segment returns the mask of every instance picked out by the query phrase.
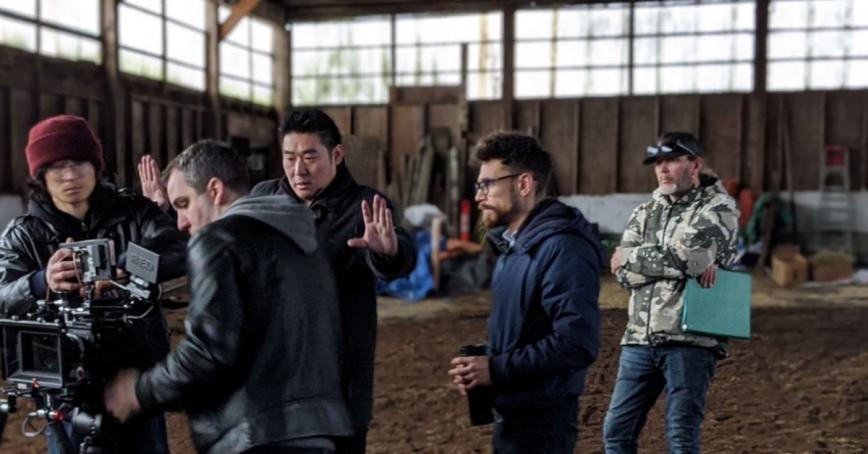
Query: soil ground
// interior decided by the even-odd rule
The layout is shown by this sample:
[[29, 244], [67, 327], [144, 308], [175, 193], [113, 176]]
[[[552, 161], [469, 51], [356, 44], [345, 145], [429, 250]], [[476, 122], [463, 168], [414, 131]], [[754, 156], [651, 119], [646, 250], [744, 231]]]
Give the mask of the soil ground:
[[[749, 341], [732, 341], [729, 358], [720, 362], [708, 399], [702, 434], [705, 453], [868, 453], [868, 287], [852, 286], [787, 290], [775, 288], [762, 278], [754, 284], [753, 338]], [[369, 453], [490, 453], [491, 426], [475, 428], [468, 424], [466, 403], [451, 387], [447, 375], [448, 363], [460, 345], [483, 341], [490, 301], [486, 293], [446, 299], [434, 299], [411, 305], [385, 298], [380, 301], [380, 326], [376, 368], [375, 417], [369, 436]], [[605, 279], [600, 301], [603, 308], [603, 326], [600, 356], [590, 371], [580, 410], [580, 431], [577, 452], [601, 453], [601, 426], [616, 375], [620, 339], [626, 320], [626, 294], [609, 279]], [[652, 412], [640, 440], [640, 452], [653, 453], [666, 452], [663, 412], [665, 401], [661, 397]], [[12, 453], [45, 453], [44, 438], [26, 439], [17, 431], [23, 416], [22, 411], [10, 418], [0, 451]], [[193, 453], [184, 415], [171, 414], [168, 421], [172, 453]], [[183, 308], [166, 313], [176, 341], [183, 330]]]

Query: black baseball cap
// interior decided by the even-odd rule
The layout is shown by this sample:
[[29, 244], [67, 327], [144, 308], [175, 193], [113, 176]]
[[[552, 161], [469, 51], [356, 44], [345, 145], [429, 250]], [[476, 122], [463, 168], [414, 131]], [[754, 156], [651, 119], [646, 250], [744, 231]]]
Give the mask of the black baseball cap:
[[649, 146], [646, 150], [646, 157], [642, 164], [647, 164], [654, 163], [659, 157], [678, 157], [684, 155], [699, 157], [704, 156], [704, 150], [697, 140], [692, 134], [683, 132], [667, 132], [661, 136], [656, 145]]

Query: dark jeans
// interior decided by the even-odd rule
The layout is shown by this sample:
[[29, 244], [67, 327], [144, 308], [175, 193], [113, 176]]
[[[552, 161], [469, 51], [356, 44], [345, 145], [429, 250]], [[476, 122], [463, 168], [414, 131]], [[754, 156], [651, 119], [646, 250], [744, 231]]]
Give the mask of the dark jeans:
[[366, 451], [366, 439], [368, 431], [368, 427], [353, 427], [354, 432], [353, 436], [349, 437], [335, 438], [336, 452], [338, 454], [364, 454]]
[[621, 353], [617, 378], [610, 405], [604, 421], [604, 434], [605, 450], [607, 454], [637, 453], [637, 441], [648, 414], [661, 392], [666, 392], [666, 434], [670, 453], [699, 453], [700, 427], [703, 418], [706, 394], [714, 373], [717, 359], [713, 351], [705, 348], [688, 346], [624, 346]]
[[493, 438], [493, 454], [572, 454], [575, 448], [578, 431], [578, 398], [574, 398], [557, 407], [515, 416], [496, 415]]
[[[113, 432], [105, 437], [114, 444], [108, 447], [108, 452], [114, 453], [133, 454], [139, 453], [144, 454], [169, 454], [168, 440], [164, 417], [162, 413], [154, 416], [134, 418], [122, 425], [111, 428]], [[63, 427], [73, 445], [74, 453], [85, 438], [81, 435], [73, 432], [71, 423], [64, 422]], [[50, 436], [48, 440], [48, 454], [61, 454], [62, 450], [58, 446], [54, 436]]]

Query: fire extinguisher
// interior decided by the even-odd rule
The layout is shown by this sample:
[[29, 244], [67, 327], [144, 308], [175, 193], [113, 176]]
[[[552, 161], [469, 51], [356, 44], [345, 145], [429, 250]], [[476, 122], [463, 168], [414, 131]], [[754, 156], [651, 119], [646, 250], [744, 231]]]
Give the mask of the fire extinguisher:
[[462, 199], [460, 206], [460, 239], [465, 241], [469, 241], [471, 237], [471, 202], [467, 199]]

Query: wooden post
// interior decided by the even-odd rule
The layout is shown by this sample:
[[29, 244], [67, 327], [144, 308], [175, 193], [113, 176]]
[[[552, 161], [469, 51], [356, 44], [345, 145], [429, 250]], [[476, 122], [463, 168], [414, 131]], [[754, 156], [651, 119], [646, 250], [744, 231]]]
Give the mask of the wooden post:
[[275, 59], [275, 63], [273, 67], [273, 79], [275, 83], [275, 102], [274, 106], [279, 118], [282, 120], [285, 113], [290, 107], [292, 103], [292, 79], [291, 44], [292, 38], [291, 31], [286, 30], [285, 25], [281, 24], [276, 30], [273, 41]]
[[756, 25], [755, 29], [754, 74], [754, 93], [759, 94], [764, 94], [767, 90], [767, 52], [769, 0], [757, 0], [755, 7], [755, 21]]
[[503, 121], [503, 128], [506, 130], [511, 130], [515, 128], [514, 113], [514, 73], [515, 67], [514, 62], [515, 24], [515, 14], [516, 8], [513, 4], [509, 4], [503, 10], [503, 21], [502, 25], [503, 35], [503, 57], [502, 80], [502, 100], [504, 120]]
[[219, 60], [220, 28], [217, 2], [208, 1], [206, 5], [206, 33], [207, 39], [206, 50], [206, 95], [208, 100], [207, 121], [205, 128], [205, 135], [218, 140], [223, 138], [219, 92]]
[[102, 67], [105, 71], [106, 83], [105, 105], [106, 115], [104, 134], [101, 138], [105, 146], [106, 172], [110, 179], [120, 186], [130, 186], [132, 182], [130, 177], [133, 171], [133, 164], [127, 154], [126, 142], [125, 107], [125, 98], [119, 78], [117, 13], [117, 3], [113, 0], [101, 0]]

